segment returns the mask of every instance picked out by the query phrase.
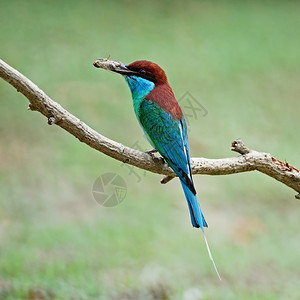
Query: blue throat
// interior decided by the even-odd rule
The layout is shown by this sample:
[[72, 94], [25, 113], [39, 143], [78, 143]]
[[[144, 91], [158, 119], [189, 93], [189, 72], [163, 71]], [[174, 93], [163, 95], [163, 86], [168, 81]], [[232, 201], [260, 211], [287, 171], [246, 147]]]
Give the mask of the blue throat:
[[140, 106], [143, 101], [148, 94], [154, 89], [155, 85], [154, 83], [146, 79], [136, 76], [124, 76], [127, 83], [131, 91], [132, 95], [134, 111], [136, 115], [137, 119], [141, 126], [148, 140], [153, 147], [152, 142], [147, 133], [140, 122]]
[[149, 93], [150, 91], [154, 89], [155, 85], [154, 83], [146, 79], [136, 76], [124, 76], [127, 83], [131, 91], [133, 100], [134, 102], [137, 101], [144, 99]]

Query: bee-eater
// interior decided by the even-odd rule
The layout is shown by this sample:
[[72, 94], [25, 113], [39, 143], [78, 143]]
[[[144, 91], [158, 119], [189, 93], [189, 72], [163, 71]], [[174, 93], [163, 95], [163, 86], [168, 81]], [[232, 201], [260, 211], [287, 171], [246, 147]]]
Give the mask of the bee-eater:
[[[201, 229], [204, 234], [204, 227], [208, 227], [198, 202], [192, 176], [189, 145], [188, 141], [186, 120], [180, 107], [168, 82], [167, 77], [163, 69], [153, 62], [145, 60], [138, 60], [128, 65], [107, 59], [99, 59], [93, 63], [95, 67], [106, 69], [123, 75], [131, 91], [133, 102], [134, 110], [139, 123], [144, 131], [147, 138], [150, 143], [160, 154], [179, 178], [188, 204], [191, 220], [193, 226]], [[220, 279], [220, 277], [210, 251], [205, 235], [204, 235], [205, 243], [211, 260]]]

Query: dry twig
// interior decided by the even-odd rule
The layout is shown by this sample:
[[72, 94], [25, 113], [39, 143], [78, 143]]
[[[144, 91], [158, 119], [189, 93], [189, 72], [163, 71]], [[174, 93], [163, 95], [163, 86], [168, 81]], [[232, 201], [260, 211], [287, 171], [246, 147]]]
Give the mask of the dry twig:
[[[171, 169], [163, 161], [145, 153], [132, 149], [105, 137], [91, 128], [79, 119], [70, 113], [48, 96], [38, 87], [26, 77], [0, 59], [0, 76], [25, 96], [30, 102], [28, 109], [38, 111], [48, 119], [48, 124], [55, 124], [64, 129], [84, 143], [97, 150], [113, 158], [123, 162], [151, 172], [166, 175], [160, 183], [166, 183], [173, 179], [175, 175]], [[241, 140], [235, 140], [232, 144], [231, 150], [237, 152], [242, 155], [235, 157], [218, 159], [196, 158], [192, 158], [192, 166], [193, 174], [220, 175], [224, 175], [252, 171], [256, 170], [265, 174], [281, 182], [294, 190], [298, 193], [295, 197], [300, 199], [300, 174], [299, 170], [287, 163], [283, 163], [268, 153], [258, 152], [247, 148]]]

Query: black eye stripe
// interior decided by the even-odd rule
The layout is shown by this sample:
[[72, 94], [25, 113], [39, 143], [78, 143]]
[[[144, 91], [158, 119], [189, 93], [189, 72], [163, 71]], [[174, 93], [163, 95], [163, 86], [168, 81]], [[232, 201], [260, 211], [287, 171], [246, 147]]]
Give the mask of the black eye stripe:
[[[143, 68], [139, 69], [138, 68], [134, 69], [132, 69], [128, 68], [129, 73], [131, 71], [133, 74], [130, 75], [134, 75], [148, 80], [154, 83], [157, 83], [157, 79], [156, 76], [148, 72], [144, 69]], [[126, 72], [126, 74], [123, 75], [127, 75], [129, 76], [128, 72]]]
[[155, 76], [156, 75], [154, 75], [150, 73], [147, 73], [145, 70], [145, 73], [141, 74], [141, 78], [142, 77], [155, 83], [157, 82], [157, 80]]

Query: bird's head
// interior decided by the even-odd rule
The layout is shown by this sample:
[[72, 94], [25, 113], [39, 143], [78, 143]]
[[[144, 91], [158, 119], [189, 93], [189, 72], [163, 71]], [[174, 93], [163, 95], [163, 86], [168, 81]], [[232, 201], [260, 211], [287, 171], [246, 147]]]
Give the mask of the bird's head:
[[154, 83], [156, 85], [167, 83], [167, 78], [165, 73], [163, 69], [155, 63], [145, 60], [139, 60], [126, 65], [123, 63], [107, 59], [98, 59], [92, 64], [96, 67], [106, 69], [122, 75], [126, 77], [134, 77], [144, 79]]
[[182, 112], [176, 100], [172, 90], [167, 80], [166, 74], [162, 68], [153, 62], [145, 60], [139, 60], [126, 65], [120, 62], [107, 59], [97, 59], [93, 64], [95, 67], [104, 69], [123, 75], [131, 91], [135, 109], [139, 107], [140, 100], [149, 99], [156, 103], [162, 108], [169, 113], [176, 119], [182, 119]]

